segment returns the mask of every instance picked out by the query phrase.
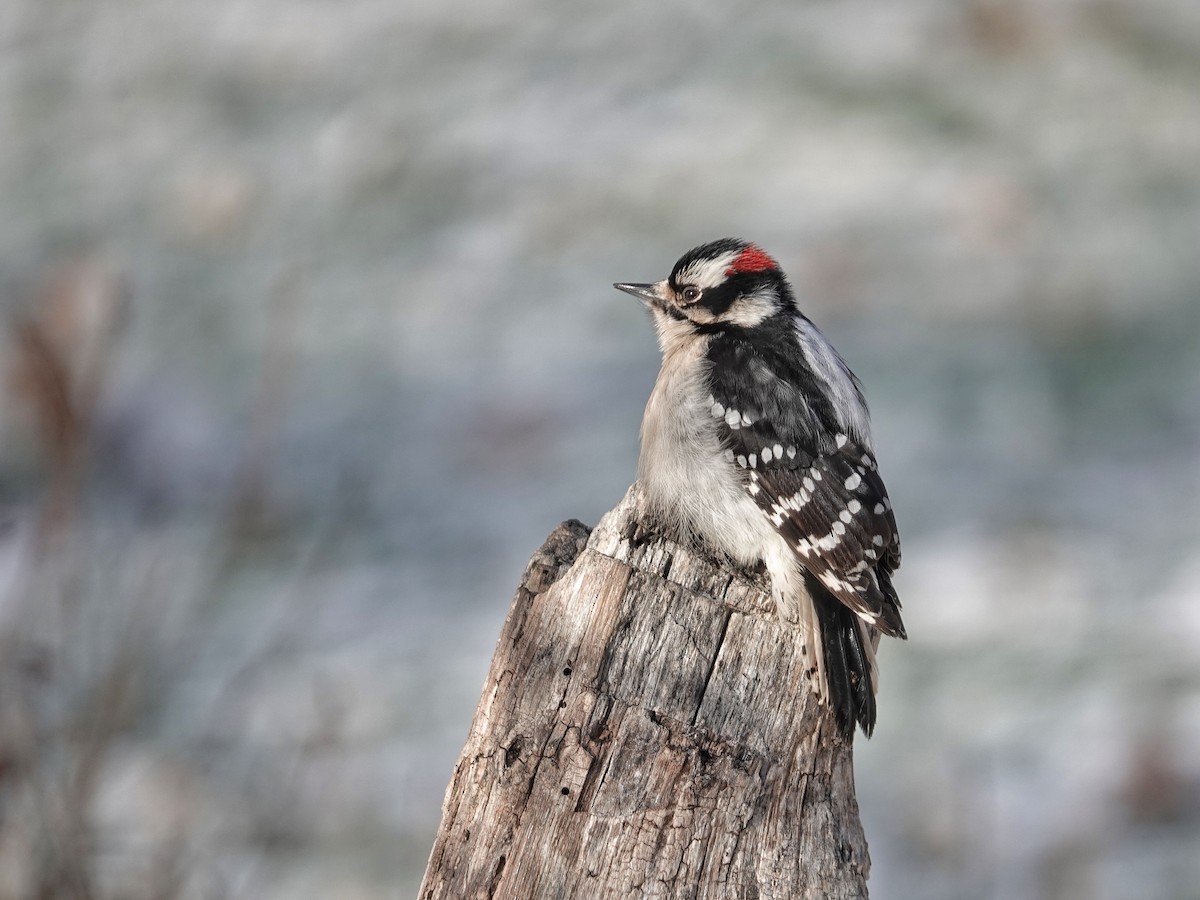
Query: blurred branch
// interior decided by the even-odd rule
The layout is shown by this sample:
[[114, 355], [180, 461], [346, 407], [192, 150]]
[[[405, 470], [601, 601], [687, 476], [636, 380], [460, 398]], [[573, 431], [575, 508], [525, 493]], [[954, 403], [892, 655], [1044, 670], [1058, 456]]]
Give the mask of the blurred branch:
[[129, 302], [128, 284], [99, 260], [87, 257], [73, 260], [53, 268], [25, 312], [15, 315], [9, 325], [14, 348], [7, 372], [9, 389], [30, 413], [48, 471], [48, 488], [39, 531], [41, 543], [65, 526], [74, 508], [86, 464], [97, 409], [116, 346], [126, 321]]
[[[248, 437], [213, 555], [205, 557], [190, 580], [160, 558], [164, 549], [153, 542], [122, 547], [116, 556], [97, 556], [105, 532], [80, 514], [100, 411], [125, 318], [128, 297], [124, 282], [94, 260], [84, 258], [54, 267], [20, 313], [10, 317], [8, 335], [13, 351], [6, 361], [5, 383], [45, 483], [30, 539], [2, 545], [18, 555], [17, 576], [0, 597], [0, 834], [0, 900], [89, 900], [106, 897], [170, 900], [186, 891], [192, 867], [185, 859], [196, 823], [185, 813], [148, 809], [171, 820], [155, 834], [152, 822], [131, 822], [107, 831], [98, 817], [109, 798], [114, 775], [128, 760], [125, 743], [172, 702], [204, 656], [214, 597], [224, 596], [243, 542], [263, 528], [274, 441], [285, 411], [295, 349], [297, 278], [288, 278], [273, 298], [269, 334]], [[217, 693], [225, 714], [236, 705], [241, 680], [263, 657], [256, 652]], [[149, 787], [165, 805], [179, 804], [178, 787], [152, 782]], [[208, 707], [198, 712], [199, 732], [209, 732], [222, 711]], [[280, 645], [281, 625], [265, 639], [264, 654]], [[152, 766], [165, 766], [159, 751], [151, 753]], [[105, 862], [114, 854], [122, 855], [117, 866]]]
[[268, 312], [268, 326], [261, 367], [250, 415], [248, 436], [233, 481], [231, 507], [228, 518], [230, 524], [229, 537], [234, 543], [270, 530], [268, 497], [273, 449], [286, 413], [295, 362], [297, 335], [300, 317], [301, 273], [293, 270], [283, 278], [271, 297]]

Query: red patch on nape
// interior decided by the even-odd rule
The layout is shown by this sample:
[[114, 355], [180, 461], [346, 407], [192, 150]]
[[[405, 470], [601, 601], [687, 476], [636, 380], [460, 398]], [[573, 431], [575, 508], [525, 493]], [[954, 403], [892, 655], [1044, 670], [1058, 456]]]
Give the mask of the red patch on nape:
[[779, 269], [776, 261], [757, 246], [752, 245], [743, 250], [726, 271], [727, 276], [739, 273], [749, 273], [775, 269]]

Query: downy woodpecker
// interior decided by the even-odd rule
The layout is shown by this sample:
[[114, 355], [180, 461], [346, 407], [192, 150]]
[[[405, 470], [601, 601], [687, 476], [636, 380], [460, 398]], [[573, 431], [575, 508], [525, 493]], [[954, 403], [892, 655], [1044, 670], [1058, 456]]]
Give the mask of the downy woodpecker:
[[725, 238], [693, 249], [678, 261], [667, 279], [651, 284], [618, 283], [613, 286], [640, 299], [654, 317], [663, 363], [642, 421], [638, 478], [656, 516], [744, 566], [765, 563], [779, 615], [797, 626], [814, 693], [832, 712], [841, 735], [851, 741], [856, 722], [869, 737], [875, 725], [878, 674], [874, 657], [880, 634], [906, 637], [891, 576], [900, 564], [900, 542], [888, 495], [876, 467], [867, 406], [858, 379], [813, 323], [798, 309], [791, 288], [775, 260], [754, 244]]

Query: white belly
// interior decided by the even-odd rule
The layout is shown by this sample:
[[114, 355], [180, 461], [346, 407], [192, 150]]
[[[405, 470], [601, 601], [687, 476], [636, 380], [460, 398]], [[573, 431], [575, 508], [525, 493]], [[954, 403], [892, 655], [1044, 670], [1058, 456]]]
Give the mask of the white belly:
[[[740, 482], [736, 469], [724, 459], [717, 431], [717, 421], [711, 414], [712, 402], [699, 365], [690, 365], [690, 359], [667, 359], [648, 402], [643, 424], [638, 477], [654, 508], [669, 521], [677, 522], [714, 548], [749, 566], [762, 558], [766, 546], [779, 539], [769, 521]], [[704, 342], [696, 339], [690, 346], [675, 351], [679, 355], [703, 354]]]

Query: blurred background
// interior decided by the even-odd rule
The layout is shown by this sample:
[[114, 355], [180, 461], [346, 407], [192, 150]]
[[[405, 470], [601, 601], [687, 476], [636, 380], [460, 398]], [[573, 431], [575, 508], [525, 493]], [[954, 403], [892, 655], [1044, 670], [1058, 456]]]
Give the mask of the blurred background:
[[898, 583], [912, 640], [884, 647], [880, 727], [856, 748], [858, 796], [871, 849], [873, 898], [1200, 898], [1200, 74], [1200, 7], [1189, 0], [869, 0], [791, 5], [282, 0], [7, 0], [0, 12], [0, 798], [0, 898], [388, 898], [414, 895], [500, 626], [525, 561], [562, 518], [596, 522], [634, 478], [639, 417], [659, 364], [649, 322], [610, 282], [658, 280], [689, 246], [730, 234], [761, 242], [789, 271], [803, 305], [860, 374], [873, 405], [878, 452], [906, 542]]

